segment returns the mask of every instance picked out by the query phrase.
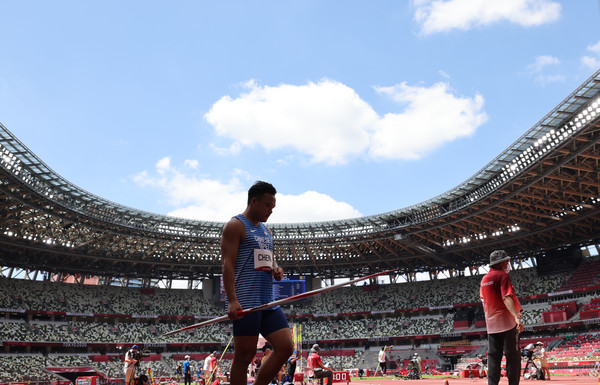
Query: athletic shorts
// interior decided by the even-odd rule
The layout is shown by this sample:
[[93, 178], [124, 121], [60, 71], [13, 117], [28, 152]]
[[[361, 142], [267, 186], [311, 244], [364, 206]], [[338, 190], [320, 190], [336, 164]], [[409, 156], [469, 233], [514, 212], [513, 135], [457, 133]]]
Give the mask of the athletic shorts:
[[245, 315], [240, 319], [233, 321], [233, 336], [258, 336], [260, 332], [264, 337], [283, 328], [289, 328], [287, 320], [281, 308], [277, 307], [276, 309], [269, 309], [255, 312]]

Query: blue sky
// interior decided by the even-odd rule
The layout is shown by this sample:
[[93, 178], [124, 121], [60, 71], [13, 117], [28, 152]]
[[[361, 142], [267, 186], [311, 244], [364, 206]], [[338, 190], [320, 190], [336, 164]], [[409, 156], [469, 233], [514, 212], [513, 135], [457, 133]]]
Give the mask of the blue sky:
[[511, 0], [387, 1], [345, 1], [186, 1], [168, 2], [144, 1], [0, 1], [3, 28], [0, 37], [0, 121], [59, 175], [89, 192], [118, 203], [146, 211], [197, 219], [223, 221], [244, 210], [246, 190], [256, 180], [269, 180], [279, 190], [277, 206], [270, 222], [298, 222], [340, 219], [392, 211], [432, 198], [462, 183], [510, 145], [600, 67], [600, 13], [598, 1]]

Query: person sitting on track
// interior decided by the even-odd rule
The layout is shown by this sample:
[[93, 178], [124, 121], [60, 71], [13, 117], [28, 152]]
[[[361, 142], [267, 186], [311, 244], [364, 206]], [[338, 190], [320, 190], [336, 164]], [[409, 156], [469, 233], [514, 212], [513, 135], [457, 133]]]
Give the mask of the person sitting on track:
[[314, 344], [312, 348], [308, 357], [308, 367], [312, 369], [315, 377], [319, 379], [319, 384], [323, 385], [324, 378], [328, 378], [328, 384], [332, 384], [333, 376], [333, 370], [323, 365], [322, 361], [319, 354], [320, 348], [318, 344]]

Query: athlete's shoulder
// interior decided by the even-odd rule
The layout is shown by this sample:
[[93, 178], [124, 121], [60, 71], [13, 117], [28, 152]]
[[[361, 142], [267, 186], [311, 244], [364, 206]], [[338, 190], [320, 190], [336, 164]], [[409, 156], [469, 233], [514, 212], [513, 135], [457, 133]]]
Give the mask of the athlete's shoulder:
[[239, 238], [243, 239], [245, 236], [245, 227], [240, 218], [234, 215], [224, 226], [222, 232], [223, 237], [228, 238]]
[[224, 228], [244, 228], [244, 225], [242, 219], [238, 216], [233, 216], [229, 221], [225, 223]]
[[264, 229], [265, 233], [268, 233], [272, 238], [272, 233], [270, 229], [262, 222], [261, 221], [261, 225]]

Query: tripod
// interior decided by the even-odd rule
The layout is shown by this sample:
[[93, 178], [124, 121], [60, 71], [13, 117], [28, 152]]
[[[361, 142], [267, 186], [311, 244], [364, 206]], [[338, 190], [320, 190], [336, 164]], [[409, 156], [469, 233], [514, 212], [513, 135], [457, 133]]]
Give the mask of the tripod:
[[545, 378], [544, 374], [537, 366], [531, 357], [528, 357], [525, 367], [523, 370], [523, 377], [526, 379], [530, 379], [545, 380]]

